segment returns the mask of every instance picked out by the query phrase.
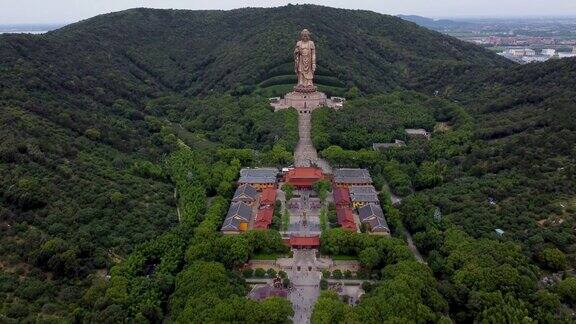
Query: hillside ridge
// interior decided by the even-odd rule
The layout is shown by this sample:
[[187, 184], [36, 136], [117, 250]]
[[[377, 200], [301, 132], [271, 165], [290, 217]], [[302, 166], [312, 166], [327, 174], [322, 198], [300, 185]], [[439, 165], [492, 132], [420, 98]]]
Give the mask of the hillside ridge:
[[[397, 17], [366, 11], [339, 9], [310, 5], [293, 5], [273, 8], [246, 8], [227, 11], [217, 10], [198, 11], [138, 8], [94, 17], [36, 37], [15, 36], [0, 38], [0, 45], [6, 42], [13, 47], [23, 47], [18, 53], [27, 52], [30, 60], [50, 60], [41, 53], [47, 48], [60, 59], [67, 58], [62, 71], [81, 64], [89, 57], [93, 63], [115, 72], [129, 66], [142, 71], [157, 84], [152, 85], [137, 81], [156, 90], [164, 88], [196, 94], [205, 94], [211, 91], [227, 91], [239, 86], [249, 86], [240, 92], [246, 93], [255, 90], [259, 84], [270, 78], [270, 71], [292, 61], [290, 54], [299, 30], [309, 27], [318, 46], [319, 67], [330, 77], [327, 86], [337, 82], [339, 88], [347, 89], [355, 85], [367, 92], [384, 91], [402, 88], [417, 88], [422, 84], [421, 79], [436, 79], [437, 73], [449, 73], [455, 69], [471, 69], [511, 66], [509, 62], [484, 49], [418, 26]], [[84, 71], [68, 71], [74, 76], [82, 75]], [[60, 64], [56, 61], [49, 64]]]

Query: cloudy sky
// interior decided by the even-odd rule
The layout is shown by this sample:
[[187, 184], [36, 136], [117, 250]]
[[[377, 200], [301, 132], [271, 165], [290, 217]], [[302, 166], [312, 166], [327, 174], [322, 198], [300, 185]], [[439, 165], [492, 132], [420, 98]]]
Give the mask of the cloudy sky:
[[0, 0], [0, 24], [35, 23], [64, 23], [73, 22], [100, 14], [137, 7], [192, 9], [228, 9], [244, 7], [280, 6], [289, 3], [311, 3], [343, 8], [366, 9], [389, 14], [414, 14], [432, 17], [468, 17], [472, 16], [487, 17], [530, 16], [576, 16], [576, 0], [332, 0], [316, 1], [240, 0]]

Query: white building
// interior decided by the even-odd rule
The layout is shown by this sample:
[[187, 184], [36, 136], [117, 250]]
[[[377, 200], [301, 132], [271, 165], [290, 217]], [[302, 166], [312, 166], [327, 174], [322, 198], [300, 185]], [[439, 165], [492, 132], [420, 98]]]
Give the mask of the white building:
[[543, 62], [547, 61], [552, 57], [546, 56], [524, 56], [523, 58], [522, 56], [522, 61], [528, 63], [539, 62]]
[[520, 57], [525, 55], [525, 50], [523, 49], [509, 49], [505, 51], [505, 54], [508, 54], [516, 57]]
[[566, 52], [564, 53], [558, 53], [558, 57], [561, 58], [569, 58], [576, 57], [576, 53], [572, 52], [573, 53]]
[[543, 49], [541, 53], [541, 55], [545, 56], [549, 56], [550, 57], [555, 56], [556, 52], [556, 50], [554, 49]]
[[515, 57], [532, 56], [536, 55], [536, 53], [534, 50], [527, 48], [521, 49], [517, 48], [513, 48], [505, 51], [504, 54], [507, 54]]

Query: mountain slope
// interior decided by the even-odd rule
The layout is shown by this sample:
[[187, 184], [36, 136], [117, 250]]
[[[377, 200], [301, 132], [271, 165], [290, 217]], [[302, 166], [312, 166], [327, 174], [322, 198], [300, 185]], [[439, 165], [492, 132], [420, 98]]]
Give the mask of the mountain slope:
[[[336, 95], [356, 86], [367, 94], [407, 88], [431, 92], [463, 102], [479, 123], [474, 139], [481, 149], [470, 149], [469, 143], [450, 160], [450, 182], [464, 175], [486, 176], [501, 169], [532, 171], [522, 158], [527, 147], [531, 156], [541, 156], [533, 166], [544, 169], [558, 154], [571, 164], [566, 142], [572, 138], [574, 60], [520, 67], [482, 49], [416, 26], [397, 18], [364, 11], [353, 11], [314, 6], [289, 6], [278, 8], [223, 11], [193, 11], [136, 9], [97, 17], [42, 35], [0, 35], [0, 195], [0, 314], [15, 320], [72, 320], [79, 309], [94, 308], [108, 316], [127, 317], [125, 309], [114, 304], [126, 302], [120, 293], [100, 299], [107, 285], [91, 287], [92, 275], [99, 279], [115, 264], [134, 251], [137, 244], [153, 239], [151, 244], [142, 246], [125, 264], [144, 288], [150, 279], [143, 275], [141, 254], [153, 254], [152, 263], [158, 258], [154, 239], [177, 224], [176, 200], [183, 199], [166, 171], [166, 156], [175, 151], [177, 139], [200, 152], [198, 161], [183, 160], [182, 169], [203, 166], [202, 179], [193, 192], [196, 196], [230, 195], [238, 156], [243, 165], [289, 162], [291, 150], [297, 138], [296, 112], [273, 113], [262, 95], [270, 95], [290, 88], [293, 80], [291, 54], [299, 29], [310, 28], [319, 50], [319, 84]], [[453, 216], [446, 214], [474, 236], [486, 235], [493, 230], [486, 217], [478, 227], [470, 215], [454, 212]], [[186, 242], [180, 242], [179, 261], [171, 265], [169, 276], [155, 283], [154, 290], [168, 296], [174, 288], [172, 275], [181, 270]], [[426, 125], [430, 124], [427, 108], [437, 103], [436, 99], [410, 93], [396, 96], [410, 104], [416, 97]], [[571, 253], [573, 238], [562, 228], [557, 238], [546, 231], [547, 246], [551, 244]], [[538, 184], [530, 179], [532, 193], [544, 196], [531, 213], [552, 201], [549, 188], [556, 178], [551, 177], [542, 191], [536, 191]], [[434, 199], [447, 187], [449, 201], [457, 202], [461, 192], [447, 184], [425, 193]], [[359, 99], [358, 104], [378, 105], [385, 118], [394, 112], [384, 101]], [[539, 145], [546, 144], [548, 131], [567, 140], [539, 152]], [[360, 135], [387, 135], [390, 125], [372, 120], [368, 124], [380, 133]], [[479, 205], [486, 200], [473, 180], [468, 187]], [[420, 160], [412, 159], [406, 169], [410, 176], [420, 173]], [[342, 124], [375, 116], [365, 112], [354, 120], [341, 115]], [[198, 174], [182, 172], [183, 189]], [[216, 204], [213, 227], [218, 228], [221, 204]], [[130, 299], [147, 302], [133, 286]], [[157, 299], [163, 311], [167, 310], [166, 299]], [[523, 239], [520, 226], [512, 238]], [[511, 159], [505, 159], [510, 147], [515, 149]], [[490, 140], [506, 141], [493, 147]], [[493, 162], [477, 161], [488, 155]], [[362, 106], [362, 111], [368, 112], [374, 107]], [[565, 185], [566, 197], [573, 189]], [[535, 81], [525, 75], [538, 75]]]
[[414, 22], [420, 26], [436, 30], [451, 29], [461, 27], [468, 27], [473, 24], [469, 22], [459, 21], [455, 21], [447, 19], [435, 19], [414, 15], [398, 15], [398, 17], [403, 19], [407, 21]]
[[[366, 11], [356, 11], [304, 5], [262, 9], [255, 8], [226, 11], [195, 11], [136, 9], [95, 17], [37, 37], [8, 36], [0, 39], [5, 64], [14, 64], [15, 60], [24, 59], [40, 62], [66, 72], [71, 77], [83, 77], [95, 73], [96, 67], [103, 71], [93, 77], [106, 79], [110, 82], [119, 81], [133, 85], [128, 91], [134, 94], [170, 89], [192, 93], [206, 93], [212, 90], [228, 90], [240, 85], [256, 85], [279, 73], [278, 68], [292, 61], [291, 52], [300, 30], [309, 27], [318, 46], [320, 73], [336, 78], [346, 86], [356, 85], [366, 92], [406, 87], [415, 78], [435, 78], [437, 71], [449, 71], [457, 67], [483, 67], [512, 65], [508, 61], [480, 48], [420, 27], [399, 18]], [[291, 67], [289, 63], [286, 70], [291, 74]]]

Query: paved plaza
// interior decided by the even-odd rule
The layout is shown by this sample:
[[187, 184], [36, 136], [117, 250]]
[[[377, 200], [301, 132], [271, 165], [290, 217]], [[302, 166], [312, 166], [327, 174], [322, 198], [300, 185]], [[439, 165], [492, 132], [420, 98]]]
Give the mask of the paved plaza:
[[320, 291], [319, 285], [321, 278], [321, 272], [318, 270], [316, 262], [316, 250], [294, 250], [294, 255], [291, 269], [287, 273], [293, 287], [288, 297], [293, 306], [294, 312], [293, 323], [309, 323], [312, 312]]
[[[317, 198], [310, 198], [311, 191], [300, 190], [296, 192], [300, 195], [300, 197], [292, 199], [288, 205], [288, 210], [290, 218], [290, 223], [288, 231], [292, 234], [302, 236], [320, 235], [321, 231], [319, 214], [320, 214], [319, 202]], [[312, 205], [316, 202], [316, 206]]]

